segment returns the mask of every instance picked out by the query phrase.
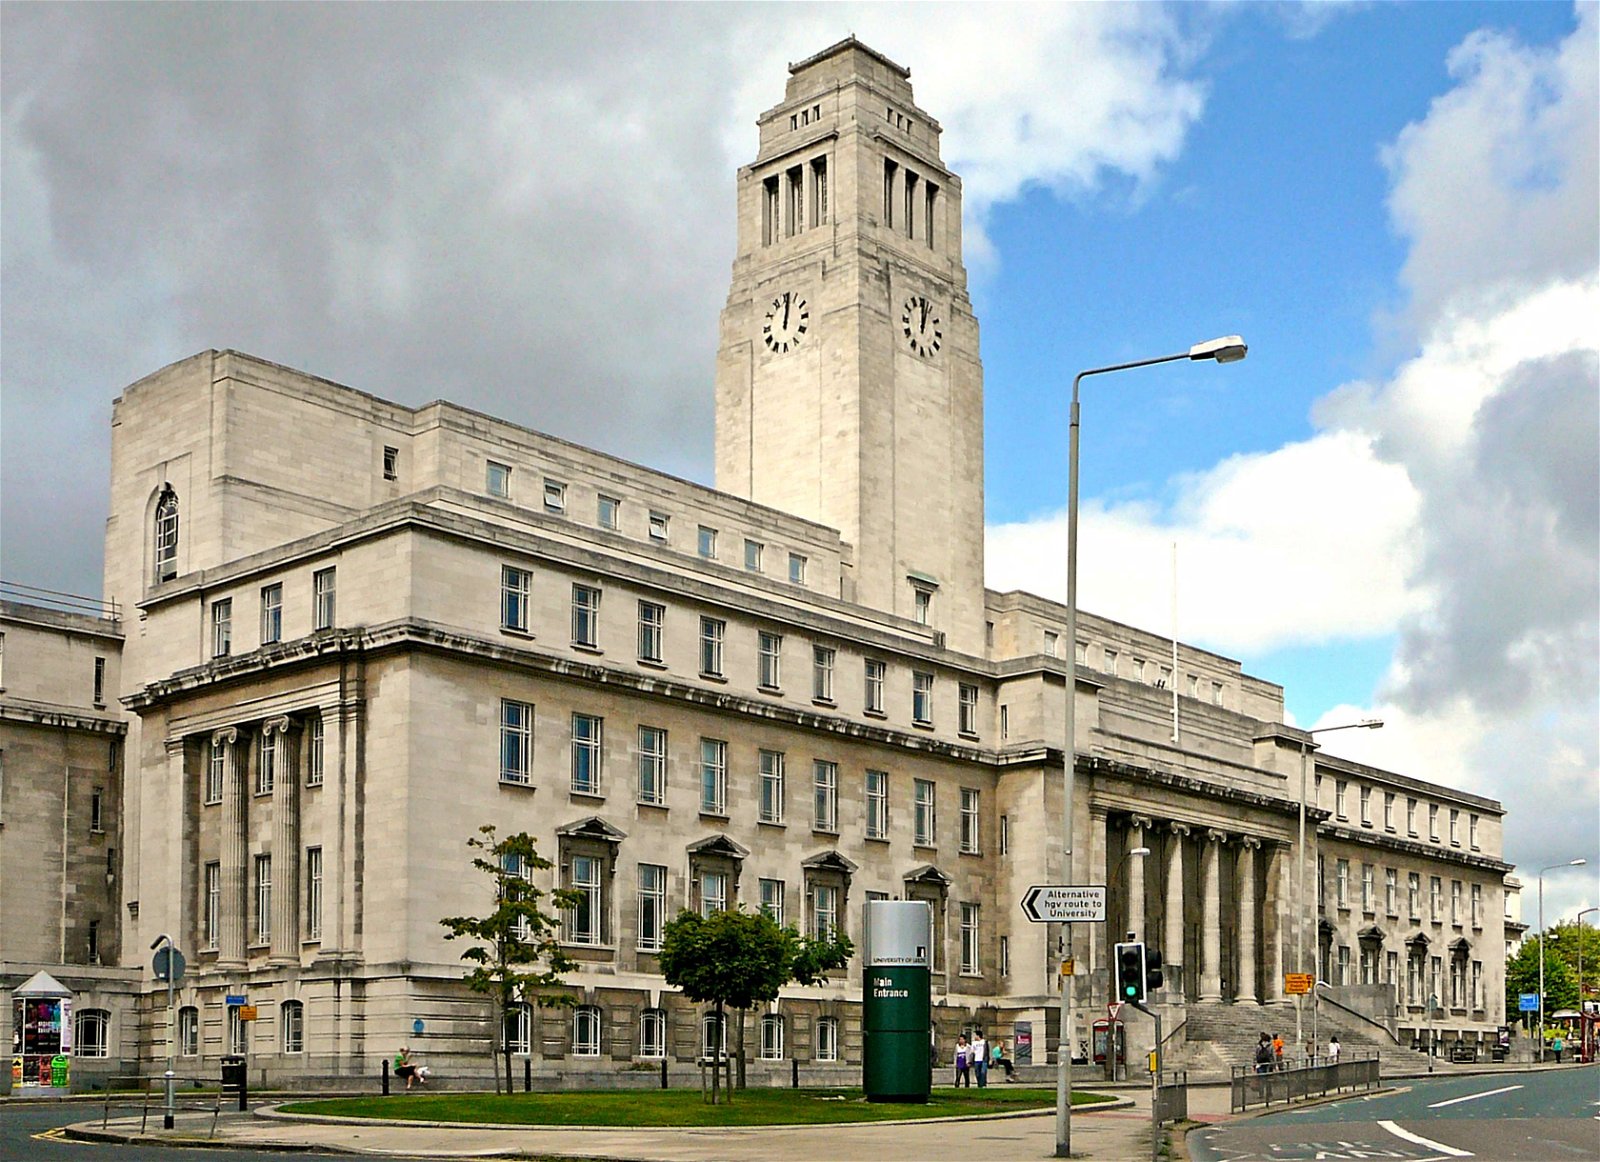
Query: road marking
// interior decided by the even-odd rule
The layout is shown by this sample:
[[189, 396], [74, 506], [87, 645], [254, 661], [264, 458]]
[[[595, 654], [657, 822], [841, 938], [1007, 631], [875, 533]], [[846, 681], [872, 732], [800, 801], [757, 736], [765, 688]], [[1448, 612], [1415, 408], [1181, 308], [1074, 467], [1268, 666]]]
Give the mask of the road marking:
[[1416, 1144], [1421, 1145], [1447, 1156], [1465, 1158], [1474, 1156], [1471, 1152], [1457, 1149], [1431, 1140], [1405, 1130], [1392, 1121], [1378, 1121], [1377, 1125], [1396, 1136]]
[[1512, 1085], [1496, 1089], [1468, 1095], [1431, 1104], [1426, 1108], [1437, 1109], [1481, 1098], [1519, 1090], [1524, 1087], [1520, 1085]]

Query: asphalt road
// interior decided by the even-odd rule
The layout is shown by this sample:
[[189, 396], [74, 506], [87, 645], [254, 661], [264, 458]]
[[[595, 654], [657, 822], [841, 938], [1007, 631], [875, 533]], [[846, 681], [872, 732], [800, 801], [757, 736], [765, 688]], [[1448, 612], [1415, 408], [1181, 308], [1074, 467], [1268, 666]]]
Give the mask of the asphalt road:
[[1391, 1093], [1353, 1098], [1310, 1108], [1262, 1116], [1190, 1134], [1187, 1147], [1194, 1162], [1349, 1162], [1380, 1159], [1444, 1162], [1472, 1158], [1493, 1162], [1595, 1162], [1600, 1159], [1600, 1068], [1575, 1067], [1561, 1070], [1405, 1080]]

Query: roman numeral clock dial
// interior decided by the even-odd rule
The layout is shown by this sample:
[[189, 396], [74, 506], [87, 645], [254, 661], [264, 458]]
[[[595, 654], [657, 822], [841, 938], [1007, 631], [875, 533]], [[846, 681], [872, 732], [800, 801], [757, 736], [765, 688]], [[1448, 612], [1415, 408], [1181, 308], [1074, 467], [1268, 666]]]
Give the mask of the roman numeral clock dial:
[[795, 291], [784, 291], [772, 300], [763, 324], [763, 340], [770, 351], [776, 354], [783, 354], [798, 346], [806, 335], [809, 325], [809, 310], [806, 300]]
[[929, 357], [937, 353], [942, 343], [942, 323], [934, 303], [927, 296], [911, 296], [905, 303], [902, 319], [902, 328], [909, 350], [921, 357]]

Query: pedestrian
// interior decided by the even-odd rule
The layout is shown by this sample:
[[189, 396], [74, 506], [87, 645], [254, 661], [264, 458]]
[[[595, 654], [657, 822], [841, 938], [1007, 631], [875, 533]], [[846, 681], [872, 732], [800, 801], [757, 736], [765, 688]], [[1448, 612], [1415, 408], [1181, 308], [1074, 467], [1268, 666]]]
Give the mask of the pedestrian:
[[1285, 1067], [1284, 1055], [1285, 1043], [1280, 1034], [1274, 1033], [1271, 1043], [1275, 1070], [1282, 1071]]
[[405, 1087], [407, 1091], [411, 1090], [414, 1082], [419, 1082], [425, 1086], [427, 1083], [425, 1072], [419, 1071], [418, 1067], [410, 1060], [408, 1047], [402, 1045], [394, 1058], [394, 1070], [396, 1077], [405, 1079]]
[[1561, 1064], [1562, 1055], [1564, 1048], [1564, 1041], [1560, 1032], [1557, 1032], [1552, 1042], [1551, 1047], [1555, 1055], [1557, 1064]]
[[1305, 1045], [1305, 1063], [1308, 1067], [1314, 1064], [1315, 1060], [1315, 1041], [1308, 1039]]
[[989, 1051], [982, 1030], [975, 1030], [970, 1047], [973, 1070], [979, 1088], [986, 1088], [989, 1060]]
[[1004, 1039], [997, 1039], [991, 1050], [991, 1067], [1004, 1069], [1007, 1082], [1012, 1082], [1016, 1081], [1013, 1061], [1005, 1055]]
[[955, 1087], [970, 1086], [970, 1070], [971, 1060], [969, 1044], [965, 1034], [960, 1034], [958, 1040], [955, 1055]]
[[1263, 1031], [1260, 1036], [1254, 1055], [1255, 1070], [1256, 1074], [1265, 1074], [1272, 1068], [1272, 1054], [1271, 1041], [1269, 1035]]
[[1328, 1047], [1328, 1061], [1330, 1065], [1337, 1065], [1339, 1061], [1341, 1050], [1341, 1046], [1338, 1038], [1335, 1034], [1330, 1036]]

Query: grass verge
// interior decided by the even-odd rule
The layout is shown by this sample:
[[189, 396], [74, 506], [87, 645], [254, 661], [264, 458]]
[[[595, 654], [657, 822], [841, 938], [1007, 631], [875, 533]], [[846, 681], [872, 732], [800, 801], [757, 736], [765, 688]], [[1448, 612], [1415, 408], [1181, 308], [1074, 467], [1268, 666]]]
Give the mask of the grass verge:
[[[876, 1122], [935, 1117], [963, 1117], [1054, 1108], [1054, 1089], [1016, 1087], [992, 1088], [980, 1091], [934, 1091], [928, 1104], [868, 1103], [859, 1089], [751, 1089], [737, 1092], [731, 1104], [707, 1105], [698, 1090], [629, 1090], [512, 1094], [450, 1093], [331, 1099], [290, 1103], [282, 1107], [285, 1112], [414, 1121], [563, 1126], [688, 1127]], [[1112, 1100], [1104, 1095], [1073, 1092], [1074, 1107]]]

